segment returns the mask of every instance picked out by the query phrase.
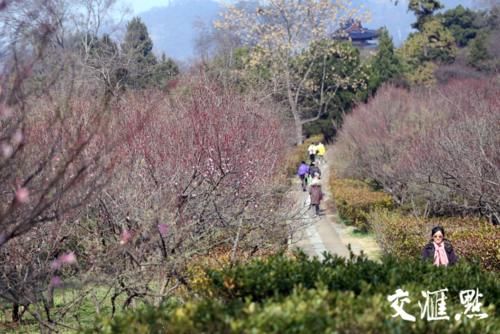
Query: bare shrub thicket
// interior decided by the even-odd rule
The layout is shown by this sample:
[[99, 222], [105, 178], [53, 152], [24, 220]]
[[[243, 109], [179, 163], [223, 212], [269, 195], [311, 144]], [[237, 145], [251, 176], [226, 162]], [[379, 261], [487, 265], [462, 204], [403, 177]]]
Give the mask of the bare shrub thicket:
[[434, 89], [409, 92], [391, 87], [382, 88], [375, 98], [366, 105], [360, 106], [347, 118], [336, 147], [337, 167], [343, 175], [361, 178], [370, 178], [378, 182], [399, 204], [408, 206], [423, 214], [451, 214], [474, 213], [486, 216], [493, 222], [498, 222], [500, 211], [500, 136], [500, 107], [498, 98], [500, 88], [495, 80], [468, 80], [455, 82]]
[[126, 307], [137, 301], [158, 304], [179, 286], [187, 286], [185, 270], [192, 258], [220, 250], [228, 254], [233, 262], [286, 244], [289, 226], [284, 224], [290, 215], [289, 205], [283, 197], [284, 184], [280, 166], [286, 136], [272, 106], [250, 93], [243, 96], [220, 86], [201, 76], [189, 77], [169, 85], [170, 92], [149, 90], [123, 92], [118, 71], [121, 60], [112, 41], [102, 38], [95, 40], [105, 11], [114, 1], [88, 0], [74, 1], [84, 7], [73, 7], [73, 1], [17, 1], [0, 2], [0, 12], [6, 20], [2, 23], [0, 114], [0, 302], [9, 308], [13, 322], [21, 321], [26, 314], [38, 321], [41, 331], [53, 331], [62, 328], [77, 330], [80, 308], [92, 301], [97, 314], [107, 305]]
[[[25, 106], [29, 111], [22, 120], [22, 141], [11, 156], [7, 158], [2, 172], [4, 201], [2, 231], [6, 239], [0, 251], [0, 296], [13, 304], [12, 320], [19, 320], [22, 313], [27, 311], [41, 321], [52, 322], [53, 289], [57, 286], [61, 274], [59, 268], [54, 268], [57, 258], [66, 254], [79, 253], [79, 235], [78, 222], [86, 207], [109, 181], [113, 171], [120, 163], [119, 148], [124, 139], [120, 131], [110, 133], [118, 126], [112, 119], [110, 112], [117, 109], [116, 102], [104, 102], [105, 97], [87, 87], [74, 87], [74, 96], [60, 96], [65, 93], [56, 89], [46, 90], [44, 97], [30, 98], [25, 101]], [[35, 306], [28, 310], [29, 305]]]
[[[27, 312], [49, 329], [68, 325], [68, 318], [89, 300], [93, 300], [96, 314], [106, 304], [111, 303], [113, 312], [119, 307], [126, 307], [137, 301], [159, 304], [179, 286], [187, 286], [186, 266], [193, 257], [210, 254], [219, 250], [228, 253], [233, 262], [244, 256], [258, 255], [285, 244], [289, 233], [286, 218], [290, 216], [283, 194], [285, 184], [281, 165], [285, 143], [283, 129], [271, 106], [257, 102], [253, 96], [242, 96], [224, 89], [202, 77], [182, 79], [173, 92], [137, 91], [122, 94], [119, 99], [113, 99], [103, 90], [107, 103], [93, 97], [99, 94], [88, 88], [59, 104], [61, 91], [54, 89], [42, 98], [36, 98], [28, 118], [23, 122], [25, 146], [10, 163], [11, 169], [20, 173], [43, 163], [39, 176], [32, 181], [27, 197], [15, 198], [13, 206], [18, 212], [12, 215], [28, 228], [12, 238], [1, 249], [2, 278], [0, 288], [1, 297], [12, 305], [12, 318], [17, 321]], [[42, 200], [53, 204], [53, 209], [42, 212], [54, 214], [39, 223], [30, 221], [30, 212], [37, 208]], [[54, 308], [54, 294], [60, 288], [73, 291], [62, 307]], [[105, 298], [96, 296], [103, 291], [108, 291]], [[53, 186], [44, 192], [47, 183]]]
[[[35, 225], [59, 219], [67, 212], [77, 208], [98, 190], [114, 161], [106, 155], [119, 140], [108, 136], [112, 119], [109, 113], [113, 100], [113, 91], [101, 80], [90, 80], [92, 71], [86, 64], [88, 56], [79, 52], [79, 48], [66, 46], [71, 36], [86, 36], [86, 32], [96, 34], [103, 23], [106, 11], [115, 1], [87, 0], [69, 0], [65, 1], [2, 1], [0, 9], [2, 41], [0, 54], [1, 58], [0, 114], [1, 146], [0, 169], [2, 205], [0, 209], [0, 245], [26, 232]], [[78, 45], [85, 45], [81, 40]]]
[[[129, 300], [140, 298], [154, 302], [161, 301], [172, 288], [186, 283], [185, 264], [194, 256], [208, 254], [216, 248], [231, 253], [231, 260], [235, 261], [242, 255], [260, 254], [264, 251], [286, 243], [287, 233], [283, 211], [286, 206], [283, 197], [283, 177], [281, 165], [284, 139], [278, 120], [269, 107], [255, 102], [253, 98], [240, 96], [223, 89], [202, 77], [183, 79], [175, 93], [166, 96], [151, 92], [143, 96], [137, 94], [128, 97], [123, 109], [123, 122], [130, 125], [143, 124], [144, 130], [131, 137], [123, 152], [126, 163], [115, 175], [112, 183], [101, 195], [95, 216], [94, 233], [102, 238], [102, 245], [121, 243], [123, 251], [111, 264], [104, 260], [100, 269], [104, 277], [111, 277], [115, 285], [115, 294], [125, 294]], [[99, 258], [108, 259], [105, 248], [99, 247], [104, 253], [96, 254]]]
[[[65, 47], [70, 35], [77, 34], [83, 36], [80, 24], [86, 20], [86, 30], [101, 25], [104, 12], [114, 2], [97, 0], [67, 1], [19, 1], [0, 1], [0, 273], [0, 302], [11, 306], [13, 322], [18, 322], [26, 312], [39, 321], [40, 330], [51, 330], [57, 321], [52, 312], [54, 289], [76, 264], [76, 222], [85, 207], [108, 181], [114, 167], [119, 164], [119, 158], [114, 152], [123, 140], [120, 132], [110, 132], [116, 124], [110, 114], [117, 102], [112, 88], [105, 89], [104, 81], [88, 80], [94, 76], [84, 65], [86, 60], [74, 49]], [[67, 313], [72, 308], [64, 307], [59, 313]]]

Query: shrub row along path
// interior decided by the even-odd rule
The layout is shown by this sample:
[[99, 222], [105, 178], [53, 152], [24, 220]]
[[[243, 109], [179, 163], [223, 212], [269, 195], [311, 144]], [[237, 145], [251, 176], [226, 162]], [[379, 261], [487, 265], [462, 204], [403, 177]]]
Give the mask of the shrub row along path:
[[292, 248], [301, 248], [304, 252], [310, 256], [317, 256], [323, 260], [323, 252], [327, 252], [345, 257], [349, 256], [348, 246], [349, 244], [354, 254], [359, 255], [362, 251], [370, 258], [377, 258], [380, 251], [373, 237], [369, 236], [363, 236], [357, 237], [352, 234], [353, 228], [344, 225], [338, 222], [338, 217], [336, 213], [333, 197], [329, 187], [328, 182], [330, 176], [331, 162], [333, 158], [332, 153], [332, 148], [328, 146], [326, 157], [326, 163], [319, 166], [322, 173], [321, 179], [322, 189], [325, 195], [321, 204], [321, 213], [319, 217], [316, 217], [313, 209], [309, 209], [307, 201], [309, 194], [302, 191], [298, 178], [295, 178], [292, 186], [292, 195], [296, 206], [295, 211], [300, 212], [298, 224], [293, 224], [300, 227], [294, 233], [290, 241]]

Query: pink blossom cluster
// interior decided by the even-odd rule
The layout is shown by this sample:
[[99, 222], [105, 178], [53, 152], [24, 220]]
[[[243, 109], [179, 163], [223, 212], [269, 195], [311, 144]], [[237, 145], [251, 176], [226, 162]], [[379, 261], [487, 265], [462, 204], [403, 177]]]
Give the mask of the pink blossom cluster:
[[56, 270], [60, 270], [63, 266], [68, 265], [72, 265], [77, 263], [77, 259], [75, 254], [73, 253], [75, 252], [68, 252], [62, 254], [58, 256], [56, 260], [52, 261], [51, 265], [51, 269]]

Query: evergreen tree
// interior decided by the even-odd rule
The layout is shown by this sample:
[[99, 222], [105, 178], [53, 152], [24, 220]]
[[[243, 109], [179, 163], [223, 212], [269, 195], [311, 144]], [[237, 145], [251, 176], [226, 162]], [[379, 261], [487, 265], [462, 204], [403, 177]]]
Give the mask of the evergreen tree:
[[378, 51], [376, 55], [373, 60], [373, 69], [378, 76], [379, 80], [379, 83], [382, 83], [396, 77], [400, 75], [402, 71], [402, 66], [400, 60], [394, 51], [394, 45], [392, 39], [389, 35], [388, 31], [385, 28], [381, 30], [379, 37], [379, 44]]
[[483, 33], [477, 36], [470, 44], [468, 58], [468, 63], [472, 66], [479, 70], [488, 70], [487, 62], [491, 57], [488, 50], [487, 45], [487, 34]]
[[442, 19], [443, 25], [451, 31], [459, 47], [465, 47], [469, 42], [471, 40], [475, 38], [480, 29], [486, 28], [486, 17], [484, 13], [471, 10], [460, 5], [455, 8], [448, 10], [442, 14], [436, 15], [438, 18]]
[[154, 77], [154, 82], [158, 87], [163, 88], [169, 80], [170, 80], [174, 77], [179, 73], [179, 69], [177, 65], [171, 58], [167, 58], [164, 52], [161, 57], [161, 61], [155, 66]]
[[437, 64], [452, 63], [455, 59], [457, 51], [454, 39], [450, 31], [443, 26], [435, 17], [424, 24], [421, 32], [411, 34], [399, 51], [405, 64], [405, 76], [412, 82], [420, 84], [433, 76], [430, 74]]
[[153, 43], [149, 35], [147, 28], [140, 18], [136, 17], [127, 24], [127, 30], [124, 41], [122, 45], [123, 56], [126, 58], [126, 62], [128, 65], [126, 69], [128, 73], [126, 82], [128, 87], [135, 88], [144, 88], [154, 82], [154, 71], [157, 60], [152, 51], [153, 49]]
[[410, 0], [408, 6], [408, 10], [414, 12], [417, 18], [417, 22], [413, 23], [412, 27], [420, 31], [422, 31], [423, 26], [433, 15], [436, 11], [443, 8], [443, 6], [441, 2], [437, 0]]

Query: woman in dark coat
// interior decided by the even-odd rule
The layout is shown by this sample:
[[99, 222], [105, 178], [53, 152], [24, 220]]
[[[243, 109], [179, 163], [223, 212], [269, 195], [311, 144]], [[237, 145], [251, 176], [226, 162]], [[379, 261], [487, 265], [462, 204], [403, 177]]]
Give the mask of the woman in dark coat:
[[434, 265], [439, 266], [443, 266], [454, 265], [458, 259], [455, 253], [452, 245], [450, 241], [445, 238], [445, 233], [443, 228], [439, 226], [435, 226], [432, 230], [431, 234], [432, 238], [428, 244], [424, 247], [422, 251], [422, 255], [423, 259], [428, 261], [432, 261]]
[[320, 203], [323, 197], [323, 194], [321, 186], [319, 179], [316, 177], [312, 180], [309, 191], [311, 203], [311, 206], [315, 207], [315, 212], [318, 217], [320, 213]]

